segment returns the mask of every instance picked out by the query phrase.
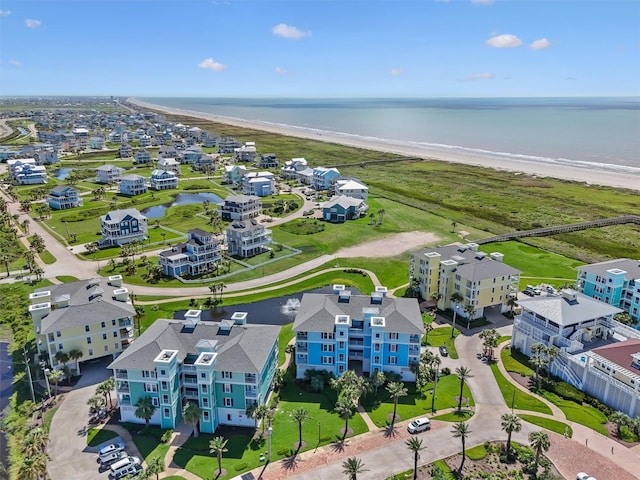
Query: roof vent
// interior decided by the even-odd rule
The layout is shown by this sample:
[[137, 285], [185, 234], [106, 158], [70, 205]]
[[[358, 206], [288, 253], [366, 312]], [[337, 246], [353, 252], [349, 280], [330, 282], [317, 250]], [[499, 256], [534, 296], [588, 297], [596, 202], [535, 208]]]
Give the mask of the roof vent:
[[335, 318], [335, 324], [338, 325], [346, 325], [350, 326], [351, 325], [350, 316], [348, 315], [336, 315]]
[[334, 294], [338, 294], [343, 291], [345, 290], [345, 285], [341, 284], [334, 284], [333, 287], [333, 292]]
[[193, 321], [196, 323], [200, 322], [201, 316], [201, 310], [188, 310], [184, 315], [184, 319]]
[[492, 252], [491, 254], [490, 252], [490, 257], [495, 261], [502, 263], [503, 261], [504, 254], [503, 254], [499, 252]]
[[351, 296], [351, 291], [349, 290], [344, 290], [338, 294], [339, 298], [339, 302], [348, 303], [349, 303]]
[[384, 328], [385, 326], [385, 318], [383, 317], [372, 317], [370, 321], [371, 321], [371, 326], [374, 327], [380, 327]]
[[483, 260], [486, 256], [487, 258], [487, 253], [483, 252], [477, 252], [475, 256], [475, 258], [479, 260]]
[[374, 304], [381, 304], [384, 295], [380, 292], [375, 291], [377, 292], [372, 292], [371, 297], [371, 303]]
[[244, 325], [248, 322], [247, 321], [248, 312], [233, 312], [235, 313], [231, 316], [231, 320], [237, 325]]
[[479, 247], [480, 246], [476, 243], [471, 242], [466, 245], [466, 247], [467, 247], [471, 250], [475, 252], [477, 252]]
[[121, 287], [123, 282], [122, 283], [123, 278], [122, 275], [114, 275], [108, 277], [108, 281], [109, 285], [116, 287]]

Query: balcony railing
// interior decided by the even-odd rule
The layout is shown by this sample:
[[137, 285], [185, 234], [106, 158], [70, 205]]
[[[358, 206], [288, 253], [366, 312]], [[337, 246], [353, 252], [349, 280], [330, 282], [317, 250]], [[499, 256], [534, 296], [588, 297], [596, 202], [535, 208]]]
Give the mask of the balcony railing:
[[115, 375], [116, 379], [128, 379], [128, 374], [127, 370], [116, 370], [116, 371]]
[[246, 389], [245, 392], [245, 396], [248, 398], [257, 398], [257, 394], [258, 394], [257, 390], [253, 389]]
[[123, 382], [118, 384], [116, 389], [117, 393], [130, 393], [130, 388], [128, 383], [125, 383]]
[[257, 382], [257, 378], [256, 375], [246, 374], [245, 375], [245, 383], [255, 384]]

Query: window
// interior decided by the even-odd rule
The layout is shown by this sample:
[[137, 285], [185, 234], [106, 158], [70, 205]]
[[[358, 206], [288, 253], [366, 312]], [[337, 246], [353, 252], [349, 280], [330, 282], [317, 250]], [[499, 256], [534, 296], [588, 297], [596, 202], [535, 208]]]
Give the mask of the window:
[[393, 356], [389, 356], [388, 359], [388, 364], [391, 365], [396, 365], [397, 363], [397, 357]]
[[108, 352], [108, 345], [104, 345], [104, 351], [107, 352]]
[[327, 365], [333, 364], [334, 362], [334, 358], [330, 356], [322, 356], [321, 359], [321, 363]]
[[63, 344], [61, 343], [59, 344], [58, 345], [58, 350], [63, 350]]
[[57, 331], [56, 334], [57, 337], [61, 337], [61, 331]]
[[232, 393], [232, 385], [230, 384], [223, 384], [223, 393]]
[[340, 374], [344, 373], [344, 367], [343, 365], [339, 365], [338, 369]]
[[102, 321], [104, 322], [101, 322], [101, 327], [102, 329], [106, 328], [106, 322]]
[[207, 378], [207, 374], [205, 372], [201, 372], [200, 376], [201, 376], [202, 379], [206, 379]]
[[345, 347], [345, 343], [344, 341], [340, 341], [339, 344], [338, 348], [340, 349], [344, 349]]
[[145, 383], [144, 386], [144, 391], [147, 392], [156, 392], [158, 391], [157, 384], [149, 383]]
[[170, 412], [169, 408], [164, 408], [163, 410], [163, 414], [164, 418], [170, 418]]
[[155, 371], [151, 371], [143, 370], [142, 373], [142, 377], [145, 378], [156, 378], [156, 373]]
[[154, 397], [152, 397], [152, 405], [156, 407], [160, 406], [159, 405], [159, 402], [158, 398]]
[[340, 336], [344, 336], [345, 333], [344, 330], [341, 330], [339, 334]]
[[201, 391], [203, 394], [207, 394], [208, 392], [208, 386], [204, 384], [202, 385], [200, 385], [201, 389]]
[[168, 382], [166, 381], [162, 381], [161, 384], [161, 389], [163, 390], [167, 390], [168, 388]]
[[224, 406], [227, 407], [233, 407], [233, 399], [231, 398], [225, 397], [224, 400]]
[[88, 354], [89, 356], [93, 356], [93, 351], [92, 349], [88, 349]]
[[232, 419], [232, 418], [231, 414], [227, 414], [227, 421], [229, 421], [229, 423]]
[[205, 422], [209, 422], [209, 412], [204, 411], [202, 415], [204, 423]]
[[378, 356], [374, 356], [374, 358], [373, 362], [377, 364], [381, 363], [380, 362], [380, 357]]
[[376, 340], [377, 339], [381, 338], [380, 335], [380, 334], [378, 331], [375, 335]]
[[321, 335], [321, 339], [334, 339], [334, 333], [332, 332], [322, 332]]
[[397, 344], [390, 344], [389, 347], [389, 352], [395, 353], [396, 351], [397, 353]]
[[338, 356], [338, 361], [340, 362], [344, 362], [345, 360], [345, 355], [341, 353]]
[[87, 344], [91, 344], [92, 342], [91, 337], [88, 337], [86, 338]]
[[114, 331], [113, 333], [113, 337], [116, 338], [117, 338], [118, 334], [118, 332]]
[[232, 377], [232, 372], [224, 371], [222, 373], [222, 378], [225, 379], [231, 379]]
[[332, 344], [322, 344], [322, 351], [325, 352], [333, 352], [334, 350], [334, 345]]
[[104, 333], [102, 335], [103, 340], [107, 340], [107, 335], [108, 334]]
[[396, 332], [392, 332], [390, 333], [389, 334], [389, 339], [397, 340], [399, 338], [399, 334]]
[[114, 347], [117, 351], [119, 348], [119, 342], [115, 342]]
[[90, 331], [90, 327], [89, 325], [85, 325], [85, 331], [88, 332]]
[[375, 343], [374, 346], [374, 352], [379, 352], [381, 347], [381, 344], [377, 343]]
[[167, 403], [169, 403], [169, 399], [168, 394], [167, 396], [166, 394], [162, 396], [162, 402], [166, 404]]
[[166, 374], [167, 374], [165, 369], [161, 369], [160, 371], [160, 375], [162, 376], [166, 376]]
[[111, 322], [113, 327], [114, 326], [116, 325], [116, 320], [114, 319], [113, 318]]
[[202, 405], [205, 409], [206, 408], [209, 406], [209, 399], [205, 397], [202, 400]]

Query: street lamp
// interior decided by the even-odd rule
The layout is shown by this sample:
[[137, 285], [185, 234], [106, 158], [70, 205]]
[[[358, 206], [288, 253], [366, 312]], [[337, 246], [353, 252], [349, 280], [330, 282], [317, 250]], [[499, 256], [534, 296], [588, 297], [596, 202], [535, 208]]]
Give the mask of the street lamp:
[[30, 390], [33, 403], [35, 403], [35, 395], [34, 391], [33, 384], [29, 362], [27, 355], [26, 345], [23, 348], [23, 353], [26, 366], [28, 375]]
[[40, 363], [40, 365], [43, 371], [47, 388], [48, 396], [49, 399], [51, 397], [51, 393], [50, 384], [48, 379], [48, 375], [51, 371], [46, 367], [46, 363], [43, 359]]
[[456, 317], [459, 306], [459, 302], [455, 302], [455, 305], [453, 317], [453, 328], [451, 334], [451, 338], [454, 338], [454, 334], [456, 325]]
[[269, 426], [267, 432], [267, 463], [269, 463], [271, 459], [271, 438], [273, 430], [269, 420]]

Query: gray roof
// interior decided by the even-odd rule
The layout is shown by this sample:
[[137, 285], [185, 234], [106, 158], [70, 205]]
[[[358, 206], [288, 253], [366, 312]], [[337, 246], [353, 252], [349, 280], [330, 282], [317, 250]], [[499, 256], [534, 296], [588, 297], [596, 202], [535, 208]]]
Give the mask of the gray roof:
[[228, 195], [224, 200], [225, 203], [229, 202], [230, 203], [236, 203], [241, 204], [248, 203], [252, 201], [260, 201], [260, 197], [253, 195], [249, 195], [242, 194], [238, 195]]
[[135, 208], [131, 208], [127, 209], [116, 210], [108, 212], [106, 215], [101, 216], [101, 222], [119, 223], [128, 215], [139, 220], [143, 219], [146, 220], [147, 218], [143, 215]]
[[[121, 318], [131, 317], [136, 312], [130, 303], [115, 300], [112, 295], [113, 290], [120, 288], [108, 285], [108, 279], [101, 278], [98, 285], [95, 279], [86, 280], [45, 287], [36, 290], [37, 292], [50, 290], [52, 299], [69, 299], [69, 306], [57, 308], [43, 318], [41, 325], [41, 333], [45, 334], [65, 329]], [[92, 293], [96, 293], [95, 288], [99, 288], [105, 293], [92, 297]]]
[[146, 178], [140, 175], [134, 174], [128, 174], [121, 177], [122, 178], [120, 179], [128, 181], [129, 180], [133, 181], [137, 181], [141, 179], [144, 180], [146, 180]]
[[625, 280], [640, 279], [640, 260], [635, 260], [624, 258], [612, 260], [578, 267], [579, 270], [604, 277], [606, 277], [608, 270], [615, 269], [626, 271]]
[[348, 301], [339, 301], [339, 294], [319, 294], [305, 293], [293, 325], [293, 331], [328, 332], [334, 332], [335, 319], [336, 315], [348, 315], [353, 319], [362, 320], [364, 316], [364, 310], [377, 309], [375, 316], [385, 318], [385, 331], [412, 334], [424, 334], [424, 328], [417, 299], [409, 298], [395, 298], [383, 297], [381, 304], [372, 303], [372, 297], [364, 295], [351, 295]]
[[254, 219], [244, 221], [236, 220], [231, 224], [227, 227], [227, 231], [254, 231], [266, 228]]
[[335, 196], [329, 201], [324, 204], [322, 208], [330, 208], [334, 206], [338, 205], [346, 210], [350, 207], [358, 207], [365, 202], [360, 199], [350, 197], [343, 195]]
[[179, 320], [158, 319], [115, 360], [107, 367], [113, 369], [151, 370], [155, 368], [153, 361], [163, 349], [177, 350], [179, 360], [183, 361], [188, 354], [198, 354], [197, 344], [203, 340], [217, 341], [217, 356], [215, 371], [224, 371], [252, 373], [257, 374], [261, 372], [278, 338], [280, 327], [272, 325], [236, 325], [229, 331], [221, 332], [219, 322], [198, 322], [193, 330], [184, 329], [184, 322]]
[[[562, 290], [561, 295], [547, 296], [543, 296], [519, 300], [518, 302], [524, 310], [530, 311], [555, 323], [560, 326], [568, 326], [598, 318], [613, 315], [622, 311], [621, 309], [602, 302], [572, 290]], [[573, 295], [572, 299], [563, 295], [565, 291], [567, 295]]]
[[499, 276], [517, 275], [522, 272], [502, 262], [494, 260], [486, 253], [474, 251], [470, 248], [464, 245], [448, 245], [443, 247], [429, 248], [411, 252], [411, 256], [421, 257], [427, 253], [435, 252], [441, 255], [441, 261], [454, 259], [459, 264], [455, 271], [462, 277], [474, 281], [495, 278]]

